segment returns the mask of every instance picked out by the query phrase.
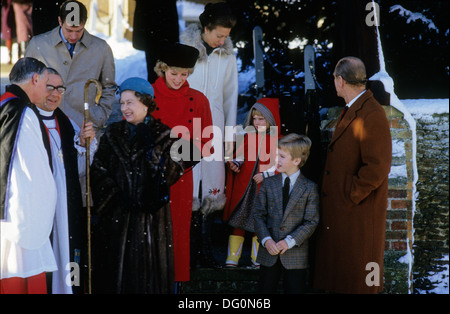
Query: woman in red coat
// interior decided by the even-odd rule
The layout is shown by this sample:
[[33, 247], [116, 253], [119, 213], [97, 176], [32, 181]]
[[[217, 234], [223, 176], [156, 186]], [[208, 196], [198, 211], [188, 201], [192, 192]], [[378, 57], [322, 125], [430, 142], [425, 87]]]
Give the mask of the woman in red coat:
[[[208, 99], [200, 92], [190, 88], [187, 79], [192, 72], [198, 57], [198, 49], [177, 43], [163, 47], [160, 59], [155, 67], [155, 71], [159, 77], [153, 85], [157, 106], [152, 115], [163, 123], [169, 126], [178, 137], [193, 141], [194, 145], [201, 151], [203, 157], [211, 155], [212, 129], [212, 119]], [[175, 282], [189, 281], [190, 277], [190, 229], [193, 195], [192, 167], [185, 170], [184, 174], [176, 184], [172, 185], [170, 190], [174, 248], [175, 270]]]

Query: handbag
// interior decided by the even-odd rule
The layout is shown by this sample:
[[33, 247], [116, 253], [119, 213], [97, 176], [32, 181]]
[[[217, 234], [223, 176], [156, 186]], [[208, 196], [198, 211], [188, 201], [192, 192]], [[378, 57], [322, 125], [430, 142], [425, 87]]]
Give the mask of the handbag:
[[253, 180], [253, 176], [257, 173], [259, 162], [259, 158], [255, 163], [255, 165], [251, 177], [250, 181], [248, 185], [244, 194], [234, 209], [229, 219], [228, 223], [231, 227], [236, 228], [242, 229], [251, 232], [255, 232], [253, 215], [254, 207], [254, 203], [256, 199], [258, 191], [257, 183]]

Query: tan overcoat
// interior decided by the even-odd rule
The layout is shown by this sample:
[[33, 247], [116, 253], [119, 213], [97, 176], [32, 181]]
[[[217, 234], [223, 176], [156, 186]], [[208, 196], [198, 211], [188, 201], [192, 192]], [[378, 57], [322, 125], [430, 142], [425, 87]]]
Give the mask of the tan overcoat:
[[317, 240], [315, 249], [313, 285], [316, 289], [341, 293], [376, 293], [383, 290], [383, 264], [387, 203], [388, 181], [392, 156], [392, 146], [390, 130], [384, 109], [373, 97], [372, 92], [368, 90], [358, 98], [338, 124], [328, 147], [327, 156], [323, 177], [321, 193], [320, 223], [316, 232]]
[[72, 59], [60, 35], [60, 27], [58, 26], [49, 32], [33, 37], [27, 48], [25, 57], [33, 57], [41, 61], [49, 67], [56, 69], [60, 74], [67, 89], [62, 99], [60, 107], [68, 117], [75, 121], [78, 126], [82, 126], [84, 115], [84, 88], [85, 84], [88, 79], [95, 79], [99, 80], [103, 88], [102, 96], [98, 104], [94, 105], [96, 92], [95, 86], [92, 84], [89, 89], [90, 117], [97, 131], [103, 127], [107, 121], [112, 110], [112, 105], [115, 99], [115, 91], [116, 87], [115, 78], [115, 67], [113, 55], [111, 48], [104, 40], [90, 34], [85, 29], [82, 39], [76, 44]]

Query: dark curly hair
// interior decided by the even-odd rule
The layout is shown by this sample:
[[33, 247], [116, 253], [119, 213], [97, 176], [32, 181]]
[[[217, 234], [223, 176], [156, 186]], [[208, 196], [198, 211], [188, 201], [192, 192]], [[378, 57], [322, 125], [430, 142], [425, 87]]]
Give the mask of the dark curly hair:
[[202, 28], [202, 33], [205, 27], [212, 30], [219, 26], [226, 28], [232, 28], [237, 24], [237, 20], [228, 4], [224, 2], [217, 3], [208, 3], [205, 7], [204, 11], [199, 17]]

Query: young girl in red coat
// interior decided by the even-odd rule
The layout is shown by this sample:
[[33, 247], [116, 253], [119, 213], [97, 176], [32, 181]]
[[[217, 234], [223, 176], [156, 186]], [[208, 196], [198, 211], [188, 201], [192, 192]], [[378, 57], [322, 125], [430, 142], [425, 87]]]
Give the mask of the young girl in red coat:
[[[186, 78], [192, 73], [199, 54], [198, 49], [178, 43], [162, 47], [161, 57], [154, 68], [159, 77], [153, 85], [157, 106], [152, 115], [163, 123], [169, 126], [175, 134], [193, 142], [197, 149], [201, 151], [203, 157], [211, 154], [212, 130], [212, 119], [208, 99], [200, 92], [190, 88]], [[175, 269], [175, 282], [190, 281], [190, 229], [193, 195], [193, 187], [192, 168], [188, 168], [184, 173], [180, 180], [171, 187], [170, 192], [173, 233]], [[179, 130], [183, 132], [178, 134]]]
[[[228, 222], [234, 229], [229, 237], [227, 259], [224, 266], [231, 267], [237, 267], [241, 256], [244, 239], [245, 231], [255, 232], [252, 227], [253, 223], [251, 211], [251, 206], [260, 184], [265, 177], [275, 174], [275, 163], [280, 121], [278, 99], [262, 98], [257, 101], [249, 111], [243, 126], [245, 133], [242, 145], [237, 139], [235, 156], [233, 160], [227, 162], [227, 173], [226, 190], [227, 202], [224, 209], [223, 220]], [[255, 234], [252, 239], [251, 259], [253, 268], [260, 267], [256, 260], [259, 245]]]

